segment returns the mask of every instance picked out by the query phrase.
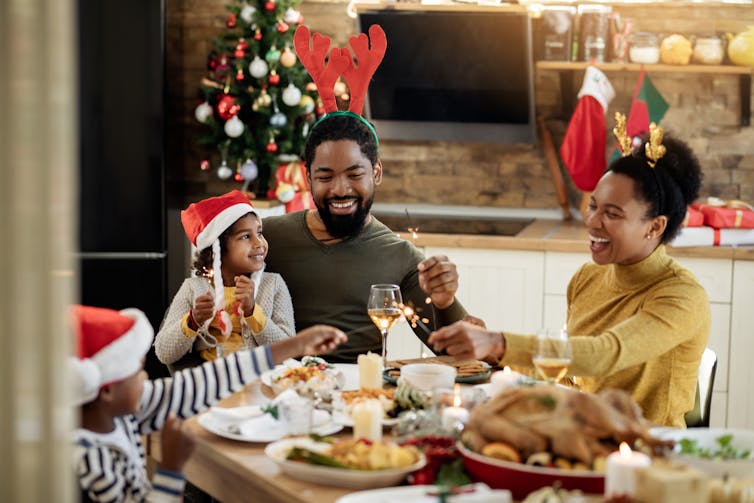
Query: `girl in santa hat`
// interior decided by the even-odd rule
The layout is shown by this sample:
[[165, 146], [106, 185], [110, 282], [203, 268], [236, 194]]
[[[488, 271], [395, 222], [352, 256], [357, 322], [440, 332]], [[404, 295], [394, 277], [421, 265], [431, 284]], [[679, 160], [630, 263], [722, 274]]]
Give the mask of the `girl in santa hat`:
[[186, 236], [197, 249], [194, 264], [194, 276], [186, 279], [174, 298], [156, 337], [155, 346], [157, 357], [173, 371], [192, 366], [247, 347], [255, 347], [292, 337], [295, 333], [292, 302], [287, 286], [279, 274], [264, 272], [268, 246], [262, 232], [262, 220], [246, 196], [236, 190], [220, 196], [208, 198], [192, 204], [180, 214]]

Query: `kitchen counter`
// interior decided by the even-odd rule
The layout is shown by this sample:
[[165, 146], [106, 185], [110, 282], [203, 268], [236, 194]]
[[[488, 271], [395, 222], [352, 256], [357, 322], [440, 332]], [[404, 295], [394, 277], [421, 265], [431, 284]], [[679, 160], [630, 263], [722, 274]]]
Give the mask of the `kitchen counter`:
[[[420, 227], [418, 235], [415, 239], [409, 232], [399, 232], [407, 239], [411, 239], [418, 246], [511, 250], [547, 251], [562, 252], [588, 252], [587, 245], [588, 235], [583, 223], [577, 220], [567, 221], [555, 219], [535, 219], [515, 235], [509, 236], [435, 233], [422, 232]], [[668, 252], [671, 256], [684, 257], [733, 259], [738, 260], [754, 260], [754, 247], [669, 247]]]

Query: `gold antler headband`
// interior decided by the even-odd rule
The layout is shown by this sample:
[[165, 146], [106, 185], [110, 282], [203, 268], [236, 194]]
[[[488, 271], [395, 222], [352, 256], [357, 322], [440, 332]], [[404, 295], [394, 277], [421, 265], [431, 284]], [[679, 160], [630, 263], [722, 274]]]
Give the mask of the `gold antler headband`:
[[616, 126], [613, 128], [613, 132], [619, 144], [619, 148], [624, 156], [630, 155], [632, 151], [632, 141], [626, 132], [626, 116], [616, 111], [615, 116]]
[[663, 157], [666, 152], [666, 147], [662, 143], [663, 136], [664, 132], [662, 127], [656, 125], [653, 121], [650, 125], [650, 139], [645, 146], [645, 153], [647, 158], [649, 159], [648, 164], [653, 168], [658, 160]]

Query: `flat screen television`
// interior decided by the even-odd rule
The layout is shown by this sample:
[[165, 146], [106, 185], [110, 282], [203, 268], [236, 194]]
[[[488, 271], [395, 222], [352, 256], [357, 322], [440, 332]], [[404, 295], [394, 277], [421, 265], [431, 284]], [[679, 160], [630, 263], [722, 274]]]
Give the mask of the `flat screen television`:
[[362, 11], [359, 15], [359, 29], [365, 33], [372, 24], [380, 24], [386, 33], [388, 47], [383, 61], [373, 77], [365, 104], [365, 114], [374, 123], [381, 138], [388, 139], [533, 143], [535, 136], [531, 22], [526, 12], [392, 11]]

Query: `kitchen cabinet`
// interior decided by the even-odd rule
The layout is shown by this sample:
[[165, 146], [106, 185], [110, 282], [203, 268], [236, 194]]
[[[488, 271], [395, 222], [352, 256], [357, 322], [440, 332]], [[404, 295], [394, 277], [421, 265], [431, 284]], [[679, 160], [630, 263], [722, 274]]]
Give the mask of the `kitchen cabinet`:
[[729, 381], [728, 426], [754, 429], [754, 382], [754, 366], [752, 362], [754, 355], [754, 309], [752, 309], [752, 299], [754, 299], [754, 261], [734, 261], [733, 284], [729, 371]]

